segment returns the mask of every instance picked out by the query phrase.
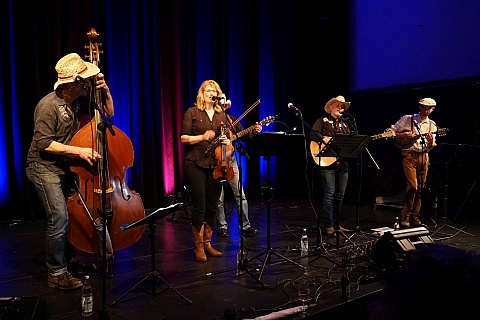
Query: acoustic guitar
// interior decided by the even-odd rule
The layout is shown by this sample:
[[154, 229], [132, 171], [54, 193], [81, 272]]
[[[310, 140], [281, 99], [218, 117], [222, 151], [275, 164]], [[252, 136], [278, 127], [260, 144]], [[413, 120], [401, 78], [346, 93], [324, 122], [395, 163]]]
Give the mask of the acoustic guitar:
[[[320, 144], [316, 141], [310, 141], [310, 150], [312, 157], [316, 164], [323, 167], [328, 166], [332, 164], [336, 161], [337, 157], [321, 157], [319, 156], [322, 151], [331, 139], [333, 137], [324, 136], [324, 143]], [[386, 132], [379, 134], [371, 136], [372, 141], [383, 138], [390, 138], [395, 136], [395, 131], [387, 131]]]

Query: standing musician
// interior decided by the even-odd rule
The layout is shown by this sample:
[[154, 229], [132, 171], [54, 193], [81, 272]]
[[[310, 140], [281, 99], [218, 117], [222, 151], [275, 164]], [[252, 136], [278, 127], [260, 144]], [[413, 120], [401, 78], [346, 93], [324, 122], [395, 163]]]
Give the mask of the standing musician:
[[69, 145], [73, 137], [80, 127], [81, 118], [85, 114], [92, 115], [94, 106], [91, 99], [94, 89], [102, 90], [105, 98], [104, 113], [110, 119], [114, 114], [114, 107], [113, 100], [108, 87], [100, 70], [96, 65], [84, 61], [77, 53], [70, 53], [60, 59], [55, 66], [58, 75], [58, 79], [54, 86], [54, 91], [43, 97], [37, 104], [34, 114], [34, 129], [32, 141], [28, 152], [26, 174], [28, 179], [34, 184], [41, 202], [47, 214], [46, 245], [46, 263], [48, 270], [47, 283], [49, 287], [65, 290], [78, 289], [83, 283], [68, 272], [66, 259], [67, 231], [69, 217], [65, 198], [70, 190], [66, 180], [70, 171], [67, 158], [80, 158], [92, 165], [102, 156], [91, 148], [85, 148]]
[[405, 193], [405, 200], [402, 211], [400, 224], [402, 228], [409, 228], [412, 224], [414, 227], [425, 226], [420, 220], [421, 198], [421, 193], [426, 181], [428, 171], [429, 157], [428, 152], [436, 145], [435, 134], [438, 129], [436, 124], [433, 120], [429, 119], [429, 115], [434, 111], [436, 105], [436, 101], [430, 98], [424, 98], [419, 101], [419, 113], [412, 115], [404, 115], [393, 125], [388, 130], [394, 131], [396, 139], [411, 140], [410, 147], [402, 150], [402, 162], [407, 185]]
[[192, 215], [192, 231], [194, 242], [195, 261], [207, 261], [206, 252], [214, 257], [221, 257], [222, 253], [212, 247], [211, 242], [219, 198], [222, 188], [221, 179], [215, 179], [214, 174], [219, 160], [214, 152], [215, 148], [210, 148], [217, 136], [219, 144], [233, 148], [230, 140], [221, 129], [226, 123], [225, 115], [216, 98], [222, 96], [222, 91], [219, 85], [213, 80], [205, 80], [200, 86], [196, 99], [196, 103], [185, 112], [180, 135], [181, 143], [186, 146], [184, 160], [187, 186], [192, 197], [193, 210]]
[[[321, 164], [320, 172], [323, 189], [322, 205], [321, 205], [324, 218], [325, 230], [327, 235], [332, 235], [335, 230], [334, 226], [338, 226], [339, 230], [344, 232], [349, 230], [339, 225], [338, 214], [341, 210], [344, 196], [348, 180], [348, 159], [339, 158], [325, 164], [321, 160]], [[318, 118], [312, 127], [312, 131], [316, 131], [309, 134], [312, 141], [318, 141], [316, 133], [327, 138], [332, 138], [336, 133], [350, 134], [350, 128], [347, 121], [344, 120], [341, 113], [347, 110], [350, 106], [350, 102], [345, 102], [344, 96], [338, 96], [329, 100], [324, 107], [324, 109], [327, 115]], [[339, 179], [338, 184], [339, 190], [336, 196], [339, 197], [338, 201], [334, 201], [336, 191], [336, 182], [337, 174]]]

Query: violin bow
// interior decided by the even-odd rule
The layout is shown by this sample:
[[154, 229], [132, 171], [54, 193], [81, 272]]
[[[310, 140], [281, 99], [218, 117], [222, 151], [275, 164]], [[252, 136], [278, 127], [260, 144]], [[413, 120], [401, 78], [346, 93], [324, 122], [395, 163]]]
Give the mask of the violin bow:
[[[233, 128], [239, 121], [240, 121], [251, 111], [257, 106], [260, 104], [260, 99], [259, 99], [251, 106], [239, 117], [231, 124]], [[212, 146], [218, 143], [219, 137], [218, 137], [214, 139], [207, 148], [205, 152], [206, 154], [212, 147]], [[230, 132], [230, 128], [228, 128], [222, 133], [224, 134], [228, 133], [229, 130]]]

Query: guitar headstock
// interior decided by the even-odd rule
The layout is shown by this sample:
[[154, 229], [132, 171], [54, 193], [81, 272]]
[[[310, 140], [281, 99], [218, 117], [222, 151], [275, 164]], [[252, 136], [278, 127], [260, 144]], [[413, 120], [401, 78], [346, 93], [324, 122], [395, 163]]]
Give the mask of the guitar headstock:
[[450, 129], [446, 128], [438, 128], [438, 130], [436, 132], [436, 136], [446, 136], [450, 131]]
[[266, 125], [274, 121], [275, 120], [275, 116], [269, 116], [265, 118], [258, 123], [259, 124], [263, 126], [264, 125]]
[[393, 131], [386, 131], [383, 133], [371, 136], [372, 140], [374, 140], [384, 138], [388, 138], [395, 137], [395, 131], [391, 130]]

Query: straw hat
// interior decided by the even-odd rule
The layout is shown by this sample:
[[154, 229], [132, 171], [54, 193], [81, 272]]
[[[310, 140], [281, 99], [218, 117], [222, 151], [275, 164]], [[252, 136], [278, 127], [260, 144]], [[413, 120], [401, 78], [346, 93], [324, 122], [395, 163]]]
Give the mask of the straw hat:
[[345, 98], [342, 96], [337, 96], [337, 97], [330, 99], [326, 104], [324, 108], [324, 110], [328, 113], [330, 113], [332, 104], [336, 102], [342, 102], [343, 104], [344, 111], [348, 110], [348, 109], [350, 106], [350, 102], [345, 102]]
[[75, 82], [74, 76], [78, 75], [83, 78], [87, 78], [95, 75], [99, 73], [100, 69], [95, 65], [89, 62], [84, 61], [78, 54], [74, 53], [70, 53], [60, 59], [57, 63], [55, 67], [58, 74], [58, 79], [54, 86], [54, 91], [60, 85], [64, 83]]
[[430, 98], [424, 98], [419, 101], [419, 104], [427, 106], [432, 107], [436, 106], [436, 101], [434, 99]]

